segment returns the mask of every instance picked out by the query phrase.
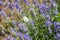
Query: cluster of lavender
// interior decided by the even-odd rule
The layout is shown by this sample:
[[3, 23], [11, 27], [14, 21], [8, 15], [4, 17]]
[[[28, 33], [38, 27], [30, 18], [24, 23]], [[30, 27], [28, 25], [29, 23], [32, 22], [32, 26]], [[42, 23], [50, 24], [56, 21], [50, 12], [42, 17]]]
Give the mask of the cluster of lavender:
[[[0, 26], [0, 35], [5, 37], [4, 38], [3, 40], [32, 40], [32, 39], [28, 33], [27, 34], [28, 28], [28, 27], [24, 22], [23, 24], [23, 20], [21, 23], [20, 19], [21, 21], [22, 19], [19, 18], [22, 17], [24, 21], [28, 21], [28, 19], [25, 15], [23, 18], [23, 14], [21, 12], [23, 11], [21, 7], [23, 6], [20, 4], [20, 0], [12, 0], [14, 1], [10, 0], [7, 0], [4, 2], [1, 0], [0, 3], [1, 6], [5, 8], [0, 8], [0, 20], [1, 20], [0, 23], [4, 26]], [[10, 10], [12, 11], [10, 13], [8, 12], [8, 15], [7, 12], [6, 13], [4, 9], [11, 9], [7, 11], [11, 11]], [[1, 18], [2, 16], [5, 21], [3, 22], [1, 22], [2, 20]], [[10, 18], [11, 16], [15, 17], [11, 19]], [[0, 39], [2, 40], [1, 37]], [[20, 14], [21, 14], [21, 15], [20, 16]]]
[[[60, 38], [60, 32], [59, 34], [60, 30], [59, 32], [60, 24], [60, 17], [59, 19], [60, 16], [58, 12], [57, 7], [58, 6], [54, 0], [50, 0], [50, 1], [49, 5], [46, 0], [43, 0], [43, 4], [41, 4], [40, 5], [39, 0], [32, 0], [34, 1], [30, 0], [34, 3], [31, 3], [27, 0], [7, 0], [4, 2], [1, 0], [0, 3], [1, 6], [5, 8], [0, 8], [0, 25], [1, 23], [0, 30], [0, 35], [4, 36], [3, 40], [56, 40], [54, 39], [59, 40]], [[7, 11], [4, 10], [7, 9]], [[2, 20], [3, 18], [3, 22]]]
[[[48, 28], [49, 32], [48, 33], [50, 34], [53, 33], [54, 34], [54, 37], [56, 40], [60, 40], [60, 33], [59, 32], [60, 32], [59, 28], [60, 29], [60, 21], [59, 20], [60, 20], [59, 18], [60, 16], [58, 16], [59, 14], [58, 15], [57, 4], [56, 4], [56, 1], [53, 0], [50, 0], [50, 6], [47, 5], [46, 1], [44, 1], [44, 4], [42, 4], [41, 6], [38, 7], [40, 8], [40, 11], [42, 13], [42, 16], [46, 17], [46, 26]], [[51, 27], [53, 27], [53, 29]], [[52, 25], [54, 25], [52, 26]], [[54, 32], [54, 33], [53, 32]]]

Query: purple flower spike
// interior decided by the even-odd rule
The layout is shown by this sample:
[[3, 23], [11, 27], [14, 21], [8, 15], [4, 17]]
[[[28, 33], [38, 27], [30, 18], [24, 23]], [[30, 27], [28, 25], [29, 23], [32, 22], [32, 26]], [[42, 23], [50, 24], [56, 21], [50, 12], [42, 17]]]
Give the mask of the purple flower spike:
[[16, 8], [17, 9], [19, 9], [19, 5], [17, 3]]
[[25, 34], [24, 36], [24, 40], [32, 40], [30, 36], [31, 35]]
[[0, 1], [0, 5], [4, 4], [2, 3], [4, 2]]
[[24, 23], [20, 23], [19, 25], [18, 23], [19, 29], [17, 30], [23, 30], [21, 31], [25, 32], [29, 29], [28, 28]]
[[2, 39], [5, 40], [7, 40], [7, 38]]
[[54, 22], [54, 27], [56, 28], [60, 28], [60, 23], [58, 22]]
[[54, 13], [56, 16], [58, 14], [58, 10], [55, 10]]
[[5, 12], [3, 10], [2, 12], [2, 16], [6, 17], [7, 16]]
[[44, 16], [48, 19], [46, 20], [50, 20], [51, 19], [50, 15], [45, 14], [47, 15]]
[[50, 4], [55, 8], [57, 6], [55, 2], [56, 1], [50, 0]]
[[9, 4], [8, 7], [9, 8], [12, 10], [14, 10], [14, 6], [15, 8], [14, 4]]
[[47, 20], [46, 23], [46, 25], [47, 27], [52, 25], [52, 23], [51, 22]]
[[17, 36], [21, 37], [19, 38], [22, 39], [24, 34], [20, 32], [17, 32], [16, 35]]
[[19, 12], [22, 13], [23, 11], [23, 9], [19, 9]]
[[30, 2], [25, 3], [29, 6], [30, 6]]
[[27, 1], [28, 0], [24, 0], [25, 4]]
[[45, 4], [41, 4], [39, 7], [40, 11], [42, 14], [46, 14], [48, 10], [48, 6]]
[[19, 10], [19, 4], [20, 3], [16, 2], [12, 5], [18, 10]]
[[60, 34], [58, 32], [57, 35], [57, 39], [60, 39]]
[[9, 34], [8, 39], [9, 40], [11, 40], [11, 36]]
[[34, 26], [34, 21], [33, 22], [32, 20], [31, 25]]
[[39, 4], [38, 0], [33, 0], [33, 2], [35, 6], [39, 6]]

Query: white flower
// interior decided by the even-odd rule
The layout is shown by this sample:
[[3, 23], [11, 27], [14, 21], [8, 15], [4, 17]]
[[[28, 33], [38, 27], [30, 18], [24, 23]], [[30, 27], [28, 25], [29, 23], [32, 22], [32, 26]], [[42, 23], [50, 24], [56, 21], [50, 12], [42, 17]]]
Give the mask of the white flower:
[[9, 20], [11, 18], [7, 17], [6, 20]]
[[29, 22], [29, 19], [25, 16], [24, 15], [23, 19], [25, 22]]

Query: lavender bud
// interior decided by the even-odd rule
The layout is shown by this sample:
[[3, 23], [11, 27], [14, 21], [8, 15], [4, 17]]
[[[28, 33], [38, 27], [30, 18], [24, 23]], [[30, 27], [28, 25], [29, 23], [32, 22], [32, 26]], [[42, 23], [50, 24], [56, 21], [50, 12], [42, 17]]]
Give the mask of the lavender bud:
[[32, 40], [30, 36], [28, 34], [24, 34], [24, 40]]
[[54, 22], [54, 27], [56, 28], [60, 28], [60, 23], [58, 22]]
[[17, 32], [16, 35], [17, 36], [21, 37], [19, 38], [22, 39], [23, 37], [23, 33], [19, 32]]
[[49, 21], [46, 21], [46, 25], [47, 27], [52, 25], [53, 24]]
[[60, 34], [58, 32], [57, 35], [57, 39], [60, 39]]
[[58, 10], [55, 10], [54, 13], [54, 15], [57, 15], [58, 14]]
[[28, 28], [24, 23], [21, 23], [17, 26], [19, 26], [19, 30], [23, 30], [21, 31], [25, 32], [29, 29]]
[[32, 20], [31, 25], [34, 26], [34, 21], [33, 22]]

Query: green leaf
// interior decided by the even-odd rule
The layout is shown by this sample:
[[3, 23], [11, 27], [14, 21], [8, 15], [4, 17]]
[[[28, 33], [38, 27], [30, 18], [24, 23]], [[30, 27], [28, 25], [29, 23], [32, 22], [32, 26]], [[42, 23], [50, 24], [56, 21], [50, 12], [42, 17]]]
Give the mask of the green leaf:
[[58, 13], [59, 18], [60, 17], [60, 13]]
[[57, 20], [57, 22], [60, 22], [60, 16]]
[[17, 35], [16, 40], [20, 40], [20, 37], [18, 36]]

